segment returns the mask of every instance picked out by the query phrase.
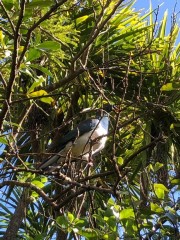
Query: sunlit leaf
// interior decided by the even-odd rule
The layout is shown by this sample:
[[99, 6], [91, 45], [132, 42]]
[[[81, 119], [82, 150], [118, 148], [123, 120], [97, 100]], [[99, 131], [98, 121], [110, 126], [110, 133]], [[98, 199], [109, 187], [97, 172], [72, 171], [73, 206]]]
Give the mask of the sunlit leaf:
[[41, 85], [41, 83], [42, 83], [46, 80], [42, 77], [44, 76], [40, 76], [37, 80], [36, 78], [36, 81], [32, 84], [30, 88], [28, 89], [27, 94], [28, 95], [32, 92], [33, 92], [35, 88]]
[[36, 46], [36, 48], [43, 50], [50, 51], [55, 51], [60, 49], [60, 44], [58, 42], [52, 41], [46, 41]]
[[176, 178], [171, 180], [171, 184], [176, 185], [180, 185], [180, 179]]
[[6, 145], [8, 145], [8, 142], [6, 138], [1, 136], [0, 139], [0, 143]]
[[122, 157], [118, 157], [117, 161], [118, 165], [122, 165], [124, 163], [124, 159]]
[[32, 180], [34, 181], [30, 182], [39, 188], [41, 188], [45, 185], [40, 181], [36, 180]]
[[180, 83], [168, 83], [166, 84], [161, 87], [161, 91], [166, 91], [179, 90], [180, 88]]
[[67, 215], [68, 220], [72, 223], [74, 219], [74, 217], [72, 213], [68, 212]]
[[169, 191], [163, 184], [159, 184], [155, 183], [154, 185], [154, 189], [156, 196], [160, 199], [164, 199], [165, 192], [169, 192]]
[[85, 15], [76, 19], [76, 24], [79, 24], [85, 21], [89, 16], [87, 15]]
[[[27, 95], [29, 98], [34, 98], [48, 95], [48, 93], [44, 90], [40, 90], [38, 91], [32, 92]], [[54, 102], [54, 99], [52, 97], [46, 96], [48, 97], [44, 97], [40, 98], [40, 101], [44, 102], [48, 104], [50, 104]]]
[[126, 209], [122, 209], [124, 210], [120, 211], [120, 220], [125, 219], [131, 218], [135, 218], [134, 211], [132, 208], [128, 208]]
[[151, 202], [150, 204], [151, 210], [152, 211], [157, 213], [161, 213], [165, 211], [157, 204]]
[[159, 162], [156, 162], [154, 168], [155, 173], [157, 171], [164, 166], [164, 164]]

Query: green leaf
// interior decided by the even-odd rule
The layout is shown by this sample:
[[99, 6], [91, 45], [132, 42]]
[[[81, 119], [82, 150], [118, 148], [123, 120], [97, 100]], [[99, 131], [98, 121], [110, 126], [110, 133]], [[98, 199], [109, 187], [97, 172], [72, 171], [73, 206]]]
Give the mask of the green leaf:
[[34, 181], [30, 182], [39, 188], [43, 188], [44, 186], [44, 184], [40, 181], [36, 180], [32, 180]]
[[97, 233], [94, 229], [88, 228], [84, 229], [86, 230], [83, 229], [79, 231], [79, 233], [80, 235], [85, 237], [88, 238], [95, 238], [95, 240], [98, 235]]
[[[48, 93], [44, 90], [40, 90], [38, 91], [32, 92], [26, 95], [30, 98], [32, 98], [30, 97], [34, 98], [48, 95]], [[41, 101], [45, 103], [50, 104], [54, 102], [54, 99], [51, 97], [43, 97], [39, 99]]]
[[163, 85], [160, 90], [162, 91], [166, 91], [179, 90], [180, 88], [180, 84], [178, 83], [168, 83], [164, 85]]
[[52, 73], [46, 68], [43, 67], [36, 64], [31, 64], [28, 66], [39, 70], [43, 73], [44, 73], [49, 76], [52, 77], [53, 77]]
[[45, 0], [35, 0], [31, 1], [26, 4], [26, 8], [28, 9], [29, 8], [40, 7], [43, 8], [41, 7], [46, 7], [50, 6], [55, 2], [52, 0], [47, 0], [49, 1]]
[[0, 31], [0, 42], [3, 47], [5, 46], [4, 41], [4, 35], [2, 31]]
[[28, 55], [26, 61], [26, 62], [31, 61], [32, 61], [39, 58], [41, 55], [40, 51], [34, 48], [31, 48], [28, 53]]
[[124, 219], [135, 218], [134, 212], [133, 208], [128, 208], [130, 209], [125, 209], [121, 211], [120, 212], [120, 220]]
[[157, 161], [154, 167], [154, 171], [156, 172], [157, 171], [164, 166], [164, 165], [165, 164], [158, 162]]
[[164, 199], [165, 192], [169, 192], [169, 191], [163, 184], [159, 184], [155, 183], [154, 185], [154, 189], [156, 196], [160, 199]]
[[18, 5], [18, 2], [14, 0], [3, 0], [3, 3], [5, 7], [7, 10], [11, 10], [15, 5]]
[[74, 217], [72, 213], [68, 212], [67, 216], [70, 223], [72, 223], [74, 219]]
[[36, 79], [36, 80], [31, 86], [28, 90], [27, 93], [27, 95], [32, 92], [33, 92], [35, 88], [41, 85], [41, 83], [45, 81], [46, 80], [42, 77], [44, 76], [40, 76], [40, 77]]
[[36, 46], [36, 48], [47, 51], [55, 51], [60, 49], [60, 44], [58, 42], [54, 41], [46, 41]]
[[47, 95], [47, 92], [44, 90], [40, 90], [38, 91], [32, 92], [28, 94], [28, 97], [33, 97], [31, 98], [35, 97], [39, 97]]
[[161, 213], [165, 211], [163, 209], [159, 207], [160, 206], [151, 202], [150, 204], [151, 210], [152, 211], [157, 213]]
[[76, 218], [74, 221], [74, 223], [76, 227], [80, 227], [81, 228], [85, 226], [87, 222], [88, 221], [84, 219], [80, 219]]
[[3, 145], [8, 145], [8, 142], [6, 138], [4, 137], [0, 137], [0, 143], [5, 144]]
[[40, 102], [41, 101], [50, 105], [54, 102], [54, 99], [51, 97], [42, 97], [44, 98], [40, 98]]
[[173, 179], [171, 180], [171, 184], [176, 185], [180, 185], [180, 179], [176, 178], [178, 179]]
[[163, 91], [170, 91], [174, 90], [173, 85], [172, 87], [172, 83], [168, 83], [164, 85], [163, 85], [160, 90]]
[[156, 37], [163, 38], [165, 37], [166, 25], [167, 21], [168, 11], [166, 10], [163, 17], [160, 28], [159, 29], [158, 36]]
[[159, 188], [159, 189], [163, 189], [164, 191], [169, 192], [169, 190], [162, 184], [155, 183], [154, 185], [154, 189]]
[[46, 183], [48, 180], [49, 179], [45, 176], [42, 176], [41, 175], [40, 180], [42, 183]]
[[66, 216], [59, 216], [56, 218], [56, 222], [63, 228], [67, 228], [69, 224], [66, 218], [64, 217]]
[[77, 25], [80, 24], [86, 20], [89, 16], [87, 15], [85, 15], [76, 19], [76, 23]]
[[114, 206], [115, 204], [115, 202], [113, 198], [109, 198], [111, 199], [108, 199], [107, 205], [110, 206]]
[[118, 157], [117, 162], [117, 164], [121, 166], [124, 162], [124, 159], [122, 157]]

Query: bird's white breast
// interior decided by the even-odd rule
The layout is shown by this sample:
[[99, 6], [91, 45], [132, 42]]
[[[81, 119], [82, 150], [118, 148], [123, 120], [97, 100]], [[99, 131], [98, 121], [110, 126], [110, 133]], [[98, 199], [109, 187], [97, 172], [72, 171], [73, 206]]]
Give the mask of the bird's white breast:
[[99, 124], [95, 129], [90, 131], [91, 132], [86, 133], [79, 137], [73, 142], [69, 142], [61, 154], [65, 154], [70, 153], [71, 156], [74, 157], [82, 157], [82, 159], [87, 160], [92, 156], [100, 151], [104, 148], [107, 138], [107, 136], [104, 136], [107, 134], [107, 130], [106, 130]]

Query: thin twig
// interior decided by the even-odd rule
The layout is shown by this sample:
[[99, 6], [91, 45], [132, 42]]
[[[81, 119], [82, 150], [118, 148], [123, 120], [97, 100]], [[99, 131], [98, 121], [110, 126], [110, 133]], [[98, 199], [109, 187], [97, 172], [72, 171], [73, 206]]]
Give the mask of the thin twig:
[[6, 89], [7, 85], [7, 84], [1, 72], [0, 73], [0, 79], [2, 82], [5, 89]]
[[9, 22], [13, 32], [15, 35], [15, 27], [12, 21], [11, 22], [11, 18], [8, 13], [2, 1], [0, 1], [0, 5], [2, 8], [8, 20], [8, 22]]
[[20, 6], [20, 10], [19, 17], [17, 23], [16, 28], [14, 32], [14, 48], [12, 56], [12, 65], [9, 79], [6, 90], [6, 100], [3, 105], [2, 110], [0, 114], [0, 130], [2, 130], [2, 125], [8, 111], [8, 107], [11, 102], [12, 93], [13, 91], [13, 87], [17, 73], [17, 64], [18, 52], [20, 37], [20, 33], [19, 33], [23, 18], [25, 10], [25, 4], [26, 0], [22, 0]]
[[0, 25], [0, 30], [10, 37], [12, 39], [15, 37], [8, 31], [1, 26]]

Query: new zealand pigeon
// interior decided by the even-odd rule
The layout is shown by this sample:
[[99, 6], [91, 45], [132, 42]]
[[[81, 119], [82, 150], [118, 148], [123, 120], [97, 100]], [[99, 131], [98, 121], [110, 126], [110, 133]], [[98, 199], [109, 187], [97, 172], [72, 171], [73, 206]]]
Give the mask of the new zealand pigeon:
[[107, 104], [103, 109], [99, 110], [97, 116], [94, 118], [88, 119], [81, 122], [72, 130], [60, 139], [59, 139], [57, 155], [55, 155], [44, 161], [39, 167], [40, 169], [44, 170], [51, 169], [51, 167], [60, 165], [70, 159], [81, 159], [86, 161], [90, 161], [90, 159], [104, 148], [107, 140], [108, 129], [109, 125], [109, 112], [113, 110], [114, 106]]

